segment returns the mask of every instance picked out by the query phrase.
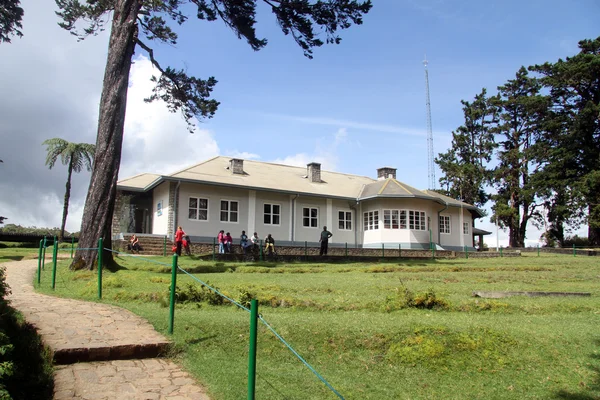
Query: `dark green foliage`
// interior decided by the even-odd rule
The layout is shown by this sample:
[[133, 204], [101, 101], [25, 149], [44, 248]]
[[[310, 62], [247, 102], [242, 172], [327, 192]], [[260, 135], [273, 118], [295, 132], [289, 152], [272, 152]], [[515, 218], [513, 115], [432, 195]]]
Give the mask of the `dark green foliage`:
[[580, 237], [577, 235], [572, 235], [574, 236], [569, 236], [564, 239], [564, 247], [570, 247], [575, 246], [576, 248], [579, 247], [587, 247], [591, 245], [589, 238], [585, 237]]
[[496, 143], [490, 129], [497, 120], [498, 109], [487, 95], [485, 88], [481, 93], [477, 95], [472, 103], [462, 100], [465, 124], [452, 133], [453, 137], [451, 147], [446, 153], [440, 154], [435, 160], [444, 174], [440, 181], [444, 194], [482, 208], [489, 199], [484, 187], [490, 182], [492, 174], [490, 163]]
[[539, 163], [535, 160], [536, 143], [543, 129], [543, 122], [548, 106], [548, 98], [540, 94], [541, 85], [536, 79], [528, 76], [527, 69], [521, 67], [513, 80], [509, 80], [505, 85], [498, 87], [499, 95], [494, 102], [499, 110], [499, 121], [493, 130], [497, 136], [499, 165], [494, 172], [494, 185], [498, 192], [493, 197], [495, 201], [494, 209], [494, 219], [498, 219], [500, 226], [509, 228], [509, 247], [524, 247], [527, 224], [533, 218], [541, 218], [538, 208], [536, 186], [532, 177], [540, 167]]
[[23, 320], [18, 312], [10, 307], [5, 297], [10, 291], [5, 281], [5, 269], [0, 267], [0, 399], [26, 400], [33, 399], [52, 399], [53, 393], [53, 380], [50, 354], [44, 347], [34, 327]]
[[592, 40], [583, 40], [579, 42], [580, 52], [576, 55], [556, 62], [533, 66], [529, 69], [541, 74], [540, 82], [550, 93], [551, 108], [546, 120], [546, 129], [543, 139], [546, 144], [546, 152], [539, 155], [545, 163], [545, 174], [551, 190], [545, 196], [550, 204], [552, 213], [551, 222], [555, 224], [559, 239], [563, 236], [562, 225], [570, 221], [585, 218], [588, 225], [588, 235], [592, 244], [600, 246], [600, 37]]
[[178, 302], [187, 303], [191, 302], [194, 303], [207, 303], [210, 305], [221, 305], [224, 303], [224, 299], [218, 294], [202, 285], [199, 285], [188, 283], [184, 289], [176, 287], [176, 296]]
[[23, 35], [20, 29], [22, 29], [22, 23], [21, 23], [24, 12], [20, 5], [20, 0], [0, 0], [0, 43], [3, 42], [11, 43], [11, 36], [15, 35], [21, 38]]

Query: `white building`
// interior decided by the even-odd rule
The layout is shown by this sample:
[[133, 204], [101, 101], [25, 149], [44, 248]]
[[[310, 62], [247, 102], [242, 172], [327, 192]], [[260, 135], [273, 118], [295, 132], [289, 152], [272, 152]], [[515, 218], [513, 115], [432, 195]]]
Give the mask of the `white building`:
[[368, 247], [384, 247], [410, 249], [429, 249], [431, 242], [446, 250], [473, 249], [474, 219], [483, 217], [482, 211], [475, 207], [428, 190], [421, 191], [396, 180], [396, 168], [384, 167], [377, 170], [377, 179], [321, 170], [319, 163], [311, 163], [305, 168], [248, 160], [216, 157], [170, 175], [142, 174], [118, 181], [118, 195], [113, 221], [113, 233], [146, 233], [172, 236], [177, 226], [182, 226], [185, 232], [197, 240], [212, 240], [221, 229], [229, 231], [236, 239], [244, 229], [249, 236], [256, 231], [262, 239], [269, 233], [281, 244], [317, 243], [324, 225], [334, 234], [329, 243]]

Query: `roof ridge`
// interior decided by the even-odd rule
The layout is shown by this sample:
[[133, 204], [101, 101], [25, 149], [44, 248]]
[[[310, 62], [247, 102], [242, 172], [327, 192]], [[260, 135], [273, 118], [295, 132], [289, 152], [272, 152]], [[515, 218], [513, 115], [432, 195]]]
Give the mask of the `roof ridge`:
[[166, 175], [171, 177], [175, 175], [183, 172], [195, 167], [199, 166], [208, 162], [211, 161], [215, 160], [215, 159], [224, 157], [226, 156], [216, 156], [202, 162], [189, 166], [185, 168]]

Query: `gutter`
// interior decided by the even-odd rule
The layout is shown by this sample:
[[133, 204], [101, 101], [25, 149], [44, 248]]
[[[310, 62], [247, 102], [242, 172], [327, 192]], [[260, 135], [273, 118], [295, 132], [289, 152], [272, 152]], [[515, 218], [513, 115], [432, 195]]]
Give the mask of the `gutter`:
[[439, 224], [440, 218], [440, 214], [447, 209], [448, 209], [448, 205], [445, 201], [444, 206], [444, 208], [439, 211], [438, 210], [437, 216], [438, 214], [438, 230], [437, 234], [438, 238], [438, 243], [441, 247], [441, 232]]
[[297, 193], [294, 198], [292, 200], [292, 209], [291, 211], [292, 215], [291, 226], [291, 240], [293, 244], [295, 240], [295, 228], [296, 204], [296, 200], [301, 196]]

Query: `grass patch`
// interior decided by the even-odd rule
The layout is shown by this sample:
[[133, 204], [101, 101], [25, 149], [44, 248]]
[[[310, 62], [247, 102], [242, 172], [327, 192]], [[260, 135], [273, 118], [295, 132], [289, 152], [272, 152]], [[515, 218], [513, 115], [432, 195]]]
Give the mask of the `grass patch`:
[[[342, 263], [338, 264], [205, 262], [192, 257], [180, 257], [180, 266], [245, 306], [254, 298], [259, 300], [261, 315], [346, 398], [374, 399], [489, 398], [499, 399], [600, 398], [600, 333], [600, 278], [597, 258], [553, 255], [524, 255], [518, 258], [412, 261], [389, 263]], [[184, 273], [178, 273], [177, 282], [179, 302], [176, 309], [174, 341], [178, 350], [177, 359], [207, 387], [215, 400], [244, 398], [246, 394], [248, 335], [248, 314], [225, 302], [218, 304], [212, 299], [214, 295]], [[104, 274], [103, 301], [125, 307], [146, 318], [161, 332], [167, 332], [171, 257], [118, 257], [122, 269]], [[259, 329], [257, 393], [260, 398], [287, 399], [330, 399], [336, 397], [282, 345], [262, 324]], [[50, 290], [50, 268], [45, 268], [39, 292], [96, 301], [96, 273], [87, 271], [70, 272], [67, 261], [61, 261], [58, 267], [56, 291]], [[588, 298], [516, 297], [501, 299], [480, 299], [471, 297], [474, 290], [491, 291], [555, 291], [592, 292]]]

